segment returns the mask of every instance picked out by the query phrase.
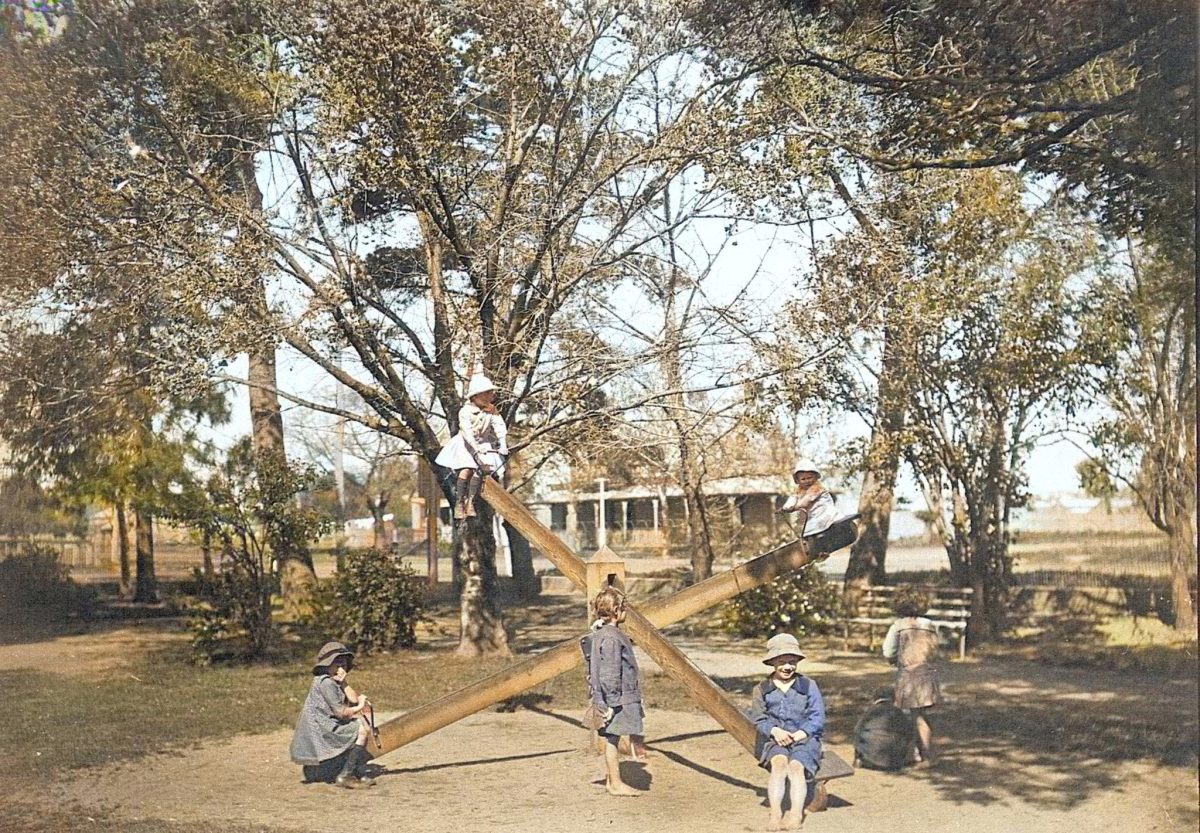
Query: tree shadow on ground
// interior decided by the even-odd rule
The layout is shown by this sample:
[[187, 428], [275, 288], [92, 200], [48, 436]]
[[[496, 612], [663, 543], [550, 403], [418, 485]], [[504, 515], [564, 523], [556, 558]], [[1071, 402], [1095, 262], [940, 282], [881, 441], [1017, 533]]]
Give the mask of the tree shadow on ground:
[[[1005, 663], [1002, 669], [958, 668], [948, 676], [971, 675], [946, 686], [951, 697], [929, 715], [940, 756], [936, 766], [925, 770], [908, 770], [883, 777], [926, 779], [945, 800], [958, 804], [990, 804], [1016, 799], [1039, 808], [1068, 810], [1104, 791], [1124, 788], [1117, 764], [1131, 762], [1195, 769], [1200, 741], [1194, 682], [1163, 679], [1161, 683], [1109, 673], [1080, 674], [1021, 663]], [[849, 673], [823, 673], [817, 679], [827, 703], [826, 743], [852, 743], [855, 723], [872, 702], [874, 690], [892, 681], [889, 671], [866, 672], [856, 669]], [[729, 693], [747, 698], [759, 678], [714, 678]]]

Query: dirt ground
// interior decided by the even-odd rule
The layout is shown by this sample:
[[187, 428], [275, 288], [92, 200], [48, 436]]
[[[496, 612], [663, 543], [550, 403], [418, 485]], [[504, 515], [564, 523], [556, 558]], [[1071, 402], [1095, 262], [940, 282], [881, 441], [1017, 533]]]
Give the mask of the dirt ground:
[[[541, 705], [532, 697], [527, 707], [508, 712], [487, 710], [377, 760], [378, 784], [370, 790], [352, 792], [301, 783], [299, 768], [288, 762], [289, 730], [171, 750], [140, 761], [83, 771], [48, 786], [40, 799], [86, 816], [103, 811], [122, 819], [261, 825], [273, 830], [456, 833], [466, 830], [523, 831], [735, 831], [763, 829], [766, 819], [764, 772], [704, 714], [655, 708], [648, 712], [647, 741], [653, 754], [649, 764], [623, 763], [628, 780], [645, 793], [630, 799], [611, 798], [591, 782], [601, 764], [584, 750], [586, 733], [576, 725], [576, 709]], [[1012, 831], [1193, 831], [1198, 828], [1196, 679], [1140, 678], [1116, 672], [1055, 667], [1013, 660], [951, 662], [943, 672], [948, 701], [934, 723], [944, 742], [938, 767], [893, 774], [866, 771], [832, 782], [830, 810], [807, 817], [804, 830], [846, 833], [905, 830], [1005, 833]], [[833, 654], [810, 657], [802, 669], [819, 682], [831, 706], [829, 747], [851, 760], [850, 731], [874, 687], [888, 680], [888, 668], [878, 659]], [[744, 706], [760, 668], [747, 646], [691, 638], [676, 641]], [[83, 637], [66, 637], [46, 643], [0, 646], [0, 669], [20, 668], [29, 659], [97, 663], [106, 652]], [[647, 689], [652, 698], [657, 672], [646, 662]]]

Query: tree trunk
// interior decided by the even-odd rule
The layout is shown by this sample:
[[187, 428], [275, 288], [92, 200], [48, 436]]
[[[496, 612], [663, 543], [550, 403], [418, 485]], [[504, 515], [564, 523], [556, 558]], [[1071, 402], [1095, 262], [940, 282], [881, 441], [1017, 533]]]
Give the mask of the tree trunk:
[[1170, 531], [1169, 544], [1171, 575], [1171, 591], [1174, 614], [1173, 628], [1180, 633], [1195, 634], [1197, 625], [1196, 612], [1191, 595], [1191, 582], [1196, 573], [1196, 540], [1191, 513], [1174, 508], [1170, 511], [1175, 517], [1168, 516]]
[[685, 499], [687, 503], [687, 512], [691, 550], [692, 582], [697, 583], [711, 577], [715, 558], [711, 540], [711, 529], [706, 505], [700, 484], [693, 477], [685, 487]]
[[[287, 466], [284, 446], [282, 414], [276, 389], [276, 370], [275, 347], [270, 344], [261, 344], [249, 351], [249, 395], [251, 414], [251, 439], [256, 459], [269, 460], [281, 469]], [[299, 618], [309, 610], [317, 581], [311, 557], [304, 541], [287, 541], [272, 554], [278, 563], [284, 615], [293, 620]], [[260, 285], [262, 308], [266, 309], [265, 288]]]
[[153, 516], [138, 508], [135, 512], [136, 534], [136, 588], [133, 601], [143, 603], [154, 603], [159, 601], [154, 566]]
[[[533, 568], [532, 551], [529, 541], [505, 520], [505, 530], [510, 543], [514, 589], [518, 598], [524, 601], [532, 600], [540, 594], [540, 583]], [[518, 453], [509, 456], [503, 471], [503, 477], [506, 488], [512, 488], [524, 478], [524, 472], [522, 468], [522, 455]]]
[[202, 553], [203, 574], [207, 577], [213, 576], [214, 572], [212, 556], [212, 531], [206, 528], [202, 533], [201, 549]]
[[384, 518], [386, 508], [390, 500], [389, 493], [379, 492], [370, 501], [373, 523], [373, 548], [377, 550], [391, 549], [386, 534], [386, 522]]
[[114, 505], [115, 522], [118, 544], [118, 553], [120, 569], [120, 593], [122, 597], [129, 598], [133, 593], [128, 520], [125, 506], [123, 501], [117, 501]]
[[[248, 381], [251, 416], [251, 441], [257, 459], [269, 459], [283, 470], [286, 466], [282, 412], [276, 390], [277, 382], [275, 344], [261, 339], [248, 350]], [[317, 581], [312, 560], [305, 541], [291, 541], [272, 554], [278, 563], [284, 615], [294, 620], [309, 611]], [[253, 212], [261, 214], [263, 210], [263, 195], [256, 178], [256, 165], [253, 155], [245, 155], [241, 162], [241, 181], [246, 201]], [[261, 276], [256, 284], [251, 302], [264, 318], [269, 314], [265, 285]]]
[[866, 460], [866, 470], [858, 511], [861, 515], [858, 540], [852, 546], [844, 580], [844, 599], [849, 610], [854, 611], [867, 586], [884, 582], [886, 557], [895, 483], [900, 461], [900, 445], [907, 414], [907, 396], [904, 364], [894, 328], [888, 325], [884, 330], [883, 360], [879, 380], [875, 423]]
[[490, 506], [480, 499], [477, 503], [477, 516], [460, 523], [456, 543], [462, 585], [460, 601], [460, 642], [456, 652], [461, 656], [473, 657], [488, 654], [511, 655], [498, 597], [498, 585], [495, 562], [496, 546], [492, 531], [493, 513]]

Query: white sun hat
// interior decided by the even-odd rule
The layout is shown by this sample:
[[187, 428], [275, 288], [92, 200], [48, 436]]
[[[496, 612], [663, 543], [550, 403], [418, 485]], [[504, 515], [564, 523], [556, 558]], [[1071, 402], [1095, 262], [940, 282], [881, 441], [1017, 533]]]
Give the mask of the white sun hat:
[[479, 394], [490, 391], [496, 391], [495, 386], [487, 376], [481, 373], [478, 373], [471, 376], [468, 386], [467, 397], [469, 399]]
[[811, 471], [819, 475], [820, 471], [819, 467], [809, 458], [802, 457], [797, 460], [794, 465], [792, 471], [793, 475], [799, 472]]
[[782, 633], [773, 636], [768, 640], [766, 654], [763, 660], [763, 664], [771, 664], [772, 660], [782, 656], [797, 656], [801, 661], [806, 657], [800, 650], [798, 640], [792, 634]]

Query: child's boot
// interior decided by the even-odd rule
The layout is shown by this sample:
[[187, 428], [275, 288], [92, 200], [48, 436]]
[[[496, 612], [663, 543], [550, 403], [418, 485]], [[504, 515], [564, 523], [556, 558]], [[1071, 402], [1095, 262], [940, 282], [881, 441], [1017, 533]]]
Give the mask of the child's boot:
[[349, 752], [345, 764], [335, 780], [335, 785], [343, 788], [352, 789], [364, 788], [373, 785], [374, 781], [370, 779], [366, 782], [359, 777], [357, 773], [365, 760], [366, 754], [365, 747], [355, 745]]

